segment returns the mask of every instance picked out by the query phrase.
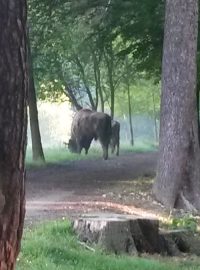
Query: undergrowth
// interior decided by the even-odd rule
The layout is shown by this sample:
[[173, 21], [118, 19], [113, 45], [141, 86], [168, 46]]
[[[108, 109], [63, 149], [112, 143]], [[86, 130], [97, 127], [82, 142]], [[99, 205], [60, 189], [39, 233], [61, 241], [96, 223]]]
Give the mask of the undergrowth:
[[[89, 150], [89, 151], [88, 155], [85, 155], [84, 151], [80, 154], [81, 155], [69, 152], [67, 148], [66, 147], [54, 148], [46, 148], [45, 147], [44, 152], [46, 163], [40, 162], [41, 161], [35, 162], [32, 159], [32, 153], [31, 148], [27, 149], [26, 156], [26, 165], [28, 168], [32, 167], [45, 166], [49, 164], [56, 163], [64, 162], [65, 161], [84, 160], [89, 159], [89, 160], [102, 158], [102, 151], [101, 147], [97, 145], [98, 146], [92, 146]], [[137, 153], [140, 152], [146, 152], [155, 151], [158, 149], [155, 145], [148, 142], [144, 143], [145, 142], [138, 142], [137, 144], [133, 146], [133, 147], [127, 144], [121, 144], [120, 149], [120, 154], [135, 152]], [[112, 156], [110, 152], [109, 150], [109, 156]]]
[[127, 256], [123, 256], [107, 255], [99, 250], [93, 252], [84, 248], [78, 241], [72, 230], [70, 223], [65, 220], [54, 222], [41, 225], [33, 229], [26, 229], [23, 238], [22, 245], [22, 249], [18, 259], [17, 270], [63, 270], [139, 270], [178, 270], [176, 269], [185, 270], [200, 270], [199, 261], [195, 260], [178, 261], [172, 258], [166, 259], [158, 259], [158, 257], [153, 258], [142, 258]]

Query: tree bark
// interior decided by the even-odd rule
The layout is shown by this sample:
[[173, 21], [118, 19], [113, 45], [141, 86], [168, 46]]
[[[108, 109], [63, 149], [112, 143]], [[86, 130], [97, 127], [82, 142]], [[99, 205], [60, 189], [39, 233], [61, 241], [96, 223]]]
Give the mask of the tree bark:
[[86, 90], [86, 92], [88, 96], [91, 107], [92, 110], [96, 111], [97, 109], [97, 108], [95, 103], [91, 92], [86, 78], [85, 76], [85, 72], [83, 66], [80, 61], [77, 55], [74, 55], [75, 62], [76, 64], [79, 68], [82, 80]]
[[167, 208], [180, 207], [192, 210], [193, 206], [199, 209], [200, 207], [199, 199], [200, 195], [200, 157], [196, 95], [196, 61], [197, 43], [198, 21], [198, 0], [190, 0], [186, 1], [180, 0], [166, 0], [166, 7], [165, 27], [162, 72], [162, 86], [161, 109], [160, 138], [160, 153], [158, 165], [157, 178], [154, 187], [154, 193], [157, 199], [164, 204]]
[[77, 111], [82, 110], [80, 109], [84, 109], [83, 108], [78, 102], [70, 86], [65, 83], [65, 88], [64, 92], [66, 95], [70, 100], [70, 101]]
[[87, 216], [87, 215], [73, 221], [73, 228], [76, 233], [81, 241], [86, 242], [90, 244], [95, 243], [107, 252], [111, 252], [117, 254], [123, 254], [128, 253], [132, 255], [136, 255], [142, 253], [161, 253], [160, 245], [159, 228], [159, 224], [158, 220], [153, 219], [149, 219], [143, 218], [139, 216], [134, 216], [115, 214], [110, 215], [102, 214], [104, 215]]
[[2, 0], [0, 3], [0, 90], [0, 270], [12, 270], [15, 268], [16, 258], [19, 252], [23, 229], [25, 209], [25, 195], [24, 182], [25, 174], [24, 165], [26, 138], [27, 116], [27, 96], [28, 86], [27, 63], [26, 34], [26, 26], [27, 8], [25, 0]]
[[29, 77], [29, 88], [28, 99], [29, 111], [30, 127], [31, 131], [32, 149], [32, 156], [34, 161], [38, 161], [45, 162], [44, 152], [43, 151], [39, 126], [38, 115], [37, 105], [37, 101], [35, 87], [33, 73], [32, 59], [31, 52], [30, 41], [28, 36], [28, 44], [27, 42], [28, 47]]
[[134, 144], [133, 127], [132, 120], [132, 112], [131, 103], [130, 90], [130, 86], [128, 80], [127, 82], [127, 88], [128, 98], [128, 102], [129, 118], [129, 126], [130, 128], [131, 142], [132, 147]]
[[[104, 112], [104, 102], [103, 93], [101, 85], [101, 76], [100, 65], [99, 67], [100, 63], [100, 59], [101, 57], [100, 55], [98, 60], [97, 57], [94, 51], [92, 52], [93, 56], [94, 68], [94, 73], [96, 85], [96, 89], [97, 91], [96, 95], [98, 98], [98, 94], [99, 95], [101, 107], [101, 111]], [[96, 107], [98, 107], [97, 105]]]
[[[200, 144], [200, 121], [199, 112], [200, 114], [199, 108], [200, 110], [199, 105], [200, 99], [199, 98], [200, 92], [199, 94], [200, 88], [199, 78], [198, 80], [197, 78], [197, 82], [196, 97], [197, 111], [198, 125], [198, 127], [199, 141]], [[197, 74], [199, 74], [198, 71], [197, 69]]]
[[112, 44], [109, 44], [104, 55], [105, 57], [107, 67], [108, 75], [108, 81], [110, 89], [110, 106], [111, 110], [110, 114], [112, 119], [114, 119], [115, 107], [115, 88], [113, 79], [114, 65], [114, 58]]

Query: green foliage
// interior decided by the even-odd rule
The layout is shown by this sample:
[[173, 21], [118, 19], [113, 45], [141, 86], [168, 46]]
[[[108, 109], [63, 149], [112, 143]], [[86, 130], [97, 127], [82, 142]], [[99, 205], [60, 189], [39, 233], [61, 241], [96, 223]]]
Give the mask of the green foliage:
[[[164, 19], [164, 1], [156, 0], [152, 1], [146, 0], [139, 0], [133, 1], [129, 0], [123, 1], [119, 0], [111, 1], [95, 1], [95, 4], [90, 1], [82, 1], [74, 0], [70, 11], [76, 15], [74, 16], [84, 16], [89, 12], [92, 19], [96, 18], [97, 10], [101, 10], [102, 18], [99, 28], [94, 27], [94, 32], [99, 31], [101, 32], [101, 42], [106, 42], [110, 40], [113, 40], [120, 35], [123, 39], [124, 44], [126, 45], [121, 51], [120, 55], [126, 55], [132, 53], [134, 60], [137, 60], [137, 65], [140, 70], [145, 70], [151, 73], [159, 75], [160, 73], [163, 37]], [[81, 4], [81, 9], [77, 8]]]
[[38, 85], [38, 91], [37, 93], [40, 99], [40, 100], [44, 100], [48, 102], [48, 101], [53, 102], [57, 101], [62, 102], [66, 101], [67, 99], [66, 95], [64, 95], [64, 85], [61, 84], [61, 82], [55, 79], [54, 81], [47, 80], [43, 80], [43, 82], [42, 83]]
[[[160, 70], [161, 48], [162, 39], [163, 1], [131, 1], [127, 0], [122, 2], [118, 0], [109, 2], [105, 1], [58, 1], [54, 2], [48, 1], [29, 0], [29, 14], [30, 36], [35, 75], [37, 83], [38, 97], [42, 99], [59, 99], [59, 96], [64, 92], [63, 86], [69, 86], [83, 107], [89, 104], [87, 89], [89, 89], [95, 102], [98, 102], [95, 91], [99, 91], [98, 81], [95, 73], [98, 65], [100, 72], [99, 82], [103, 90], [103, 97], [108, 109], [111, 104], [110, 100], [111, 92], [111, 79], [114, 89], [115, 95], [120, 95], [122, 91], [126, 91], [125, 87], [127, 70], [125, 58], [128, 56], [129, 61], [128, 68], [128, 79], [133, 87], [138, 71], [145, 70], [157, 76], [157, 71]], [[48, 82], [55, 82], [56, 79], [57, 83], [50, 87]], [[45, 85], [45, 89], [41, 88], [41, 85]]]
[[[141, 78], [136, 78], [135, 82], [130, 88], [131, 95], [132, 111], [133, 115], [142, 115], [146, 114], [152, 117], [157, 117], [155, 118], [159, 119], [160, 107], [160, 84], [154, 84], [153, 80], [147, 80], [141, 73]], [[123, 116], [124, 114], [128, 115], [128, 102], [126, 89], [126, 85], [124, 83], [121, 87], [122, 90], [117, 92], [116, 97], [116, 109], [118, 113], [119, 116]]]
[[184, 217], [180, 218], [173, 218], [172, 220], [171, 227], [174, 229], [186, 229], [192, 231], [197, 231], [198, 222], [196, 218], [191, 215], [185, 215]]
[[49, 223], [38, 226], [33, 229], [26, 229], [23, 238], [22, 245], [22, 249], [18, 259], [17, 270], [46, 270], [44, 269], [53, 270], [104, 270], [120, 270], [124, 269], [129, 270], [135, 269], [136, 270], [166, 270], [170, 269], [174, 270], [179, 269], [185, 270], [200, 269], [198, 262], [192, 261], [190, 265], [184, 266], [184, 263], [180, 264], [170, 258], [170, 260], [165, 259], [165, 260], [148, 259], [125, 256], [104, 255], [101, 251], [97, 250], [94, 253], [85, 249], [84, 247], [79, 244], [76, 237], [73, 233], [70, 223], [65, 220], [62, 221]]

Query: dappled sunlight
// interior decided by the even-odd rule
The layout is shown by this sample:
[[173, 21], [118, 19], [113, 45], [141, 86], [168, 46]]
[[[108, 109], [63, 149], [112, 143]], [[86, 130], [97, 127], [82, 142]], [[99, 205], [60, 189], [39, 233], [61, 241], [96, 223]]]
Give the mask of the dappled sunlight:
[[[63, 142], [67, 142], [70, 136], [71, 124], [74, 113], [71, 108], [69, 102], [56, 103], [44, 102], [38, 102], [38, 111], [40, 130], [42, 142], [44, 148], [57, 147], [63, 147]], [[30, 125], [28, 125], [28, 148], [31, 147]]]

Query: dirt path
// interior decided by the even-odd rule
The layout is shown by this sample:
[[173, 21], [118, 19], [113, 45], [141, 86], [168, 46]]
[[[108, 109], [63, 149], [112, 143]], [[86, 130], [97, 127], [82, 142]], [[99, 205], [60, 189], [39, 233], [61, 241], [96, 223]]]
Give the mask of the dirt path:
[[26, 222], [30, 223], [39, 220], [46, 220], [75, 215], [78, 215], [85, 212], [103, 211], [107, 211], [144, 214], [156, 214], [163, 211], [161, 206], [153, 201], [151, 194], [152, 179], [155, 173], [157, 158], [157, 153], [154, 152], [150, 153], [134, 153], [124, 154], [119, 157], [112, 157], [107, 162], [101, 159], [76, 161], [48, 166], [44, 168], [30, 169], [27, 173], [27, 189], [26, 193], [27, 203]]

